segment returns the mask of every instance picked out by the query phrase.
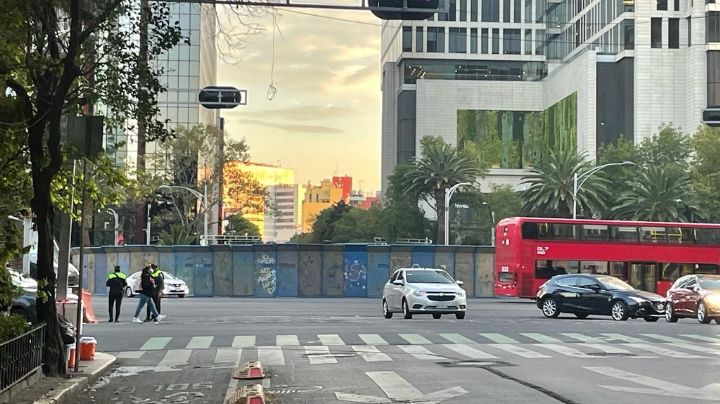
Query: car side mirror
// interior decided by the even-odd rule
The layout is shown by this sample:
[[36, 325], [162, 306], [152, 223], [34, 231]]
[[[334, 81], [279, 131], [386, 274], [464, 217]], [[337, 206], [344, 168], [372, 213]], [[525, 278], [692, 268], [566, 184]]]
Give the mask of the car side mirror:
[[395, 285], [401, 286], [405, 284], [404, 283], [402, 280], [396, 280], [392, 282]]
[[599, 292], [603, 290], [605, 290], [599, 285], [593, 285], [589, 288], [595, 292]]
[[457, 283], [456, 284], [459, 286], [463, 286], [464, 282], [459, 280], [455, 282]]

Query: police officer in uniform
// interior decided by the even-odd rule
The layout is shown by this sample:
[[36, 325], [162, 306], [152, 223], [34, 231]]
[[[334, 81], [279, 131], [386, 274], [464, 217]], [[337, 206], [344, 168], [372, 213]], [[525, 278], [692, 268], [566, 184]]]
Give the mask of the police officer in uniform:
[[[163, 294], [164, 286], [164, 275], [162, 271], [158, 267], [156, 264], [151, 264], [151, 275], [155, 283], [155, 287], [153, 291], [153, 299], [157, 312], [161, 314], [161, 302]], [[148, 305], [146, 317], [145, 321], [147, 322], [151, 321], [151, 311]]]
[[[121, 308], [121, 304], [124, 293], [127, 286], [126, 275], [121, 272], [120, 266], [114, 266], [114, 273], [109, 273], [106, 282], [106, 286], [110, 288], [109, 291], [109, 322], [118, 322]], [[115, 316], [113, 321], [113, 307], [115, 307]]]

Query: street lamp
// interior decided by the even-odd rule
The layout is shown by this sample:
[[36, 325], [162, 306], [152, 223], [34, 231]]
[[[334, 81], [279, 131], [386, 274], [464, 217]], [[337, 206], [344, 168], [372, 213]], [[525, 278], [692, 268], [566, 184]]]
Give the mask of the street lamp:
[[444, 222], [444, 245], [449, 245], [449, 208], [450, 200], [453, 194], [459, 187], [468, 185], [472, 185], [471, 183], [463, 182], [464, 183], [459, 183], [445, 190], [444, 213], [445, 211]]
[[491, 220], [492, 224], [490, 231], [491, 231], [491, 245], [495, 247], [495, 212], [491, 210], [490, 206], [487, 202], [483, 202], [482, 205], [486, 206], [490, 215]]
[[150, 212], [151, 210], [152, 202], [148, 202], [147, 206], [147, 210], [146, 231], [146, 245], [150, 245], [151, 243], [151, 238], [150, 240], [151, 234], [151, 221]]
[[610, 163], [595, 167], [585, 172], [580, 175], [576, 172], [574, 175], [573, 194], [573, 219], [576, 219], [577, 201], [577, 194], [579, 190], [586, 181], [593, 175], [599, 171], [607, 167], [613, 166], [628, 165], [635, 165], [635, 163], [628, 161], [623, 161], [625, 162]]
[[205, 194], [201, 193], [198, 191], [187, 187], [174, 185], [162, 185], [158, 188], [173, 189], [180, 189], [185, 190], [191, 193], [197, 197], [201, 200], [204, 213], [204, 228], [203, 237], [201, 240], [201, 245], [208, 245], [208, 230], [209, 222], [207, 196], [207, 184], [205, 187]]
[[110, 208], [106, 208], [106, 210], [112, 214], [113, 214], [114, 220], [114, 246], [118, 246], [119, 223], [117, 212], [114, 209]]

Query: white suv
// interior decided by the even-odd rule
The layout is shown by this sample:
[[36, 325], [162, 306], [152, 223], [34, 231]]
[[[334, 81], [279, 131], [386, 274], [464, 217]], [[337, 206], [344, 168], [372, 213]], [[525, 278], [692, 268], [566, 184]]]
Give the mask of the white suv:
[[405, 319], [411, 319], [413, 314], [432, 314], [435, 319], [440, 319], [442, 314], [455, 314], [457, 319], [463, 319], [467, 308], [466, 293], [461, 287], [463, 282], [454, 280], [445, 270], [433, 268], [402, 268], [395, 271], [390, 279], [386, 284], [383, 291], [383, 313], [385, 318], [392, 318], [393, 313], [402, 312]]

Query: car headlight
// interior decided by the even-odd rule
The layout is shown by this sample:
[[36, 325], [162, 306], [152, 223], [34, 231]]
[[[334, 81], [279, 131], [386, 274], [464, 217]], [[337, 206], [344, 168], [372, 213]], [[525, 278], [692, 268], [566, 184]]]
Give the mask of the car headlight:
[[631, 296], [628, 298], [636, 303], [640, 303], [647, 302], [648, 300], [643, 298], [632, 296]]
[[424, 296], [428, 293], [424, 291], [420, 291], [416, 290], [417, 291], [413, 291], [412, 294], [416, 296]]
[[709, 304], [714, 305], [712, 306], [720, 305], [720, 295], [709, 295], [705, 297], [705, 299], [708, 303]]
[[459, 291], [458, 293], [457, 291], [457, 296], [461, 298], [465, 297], [465, 291]]

